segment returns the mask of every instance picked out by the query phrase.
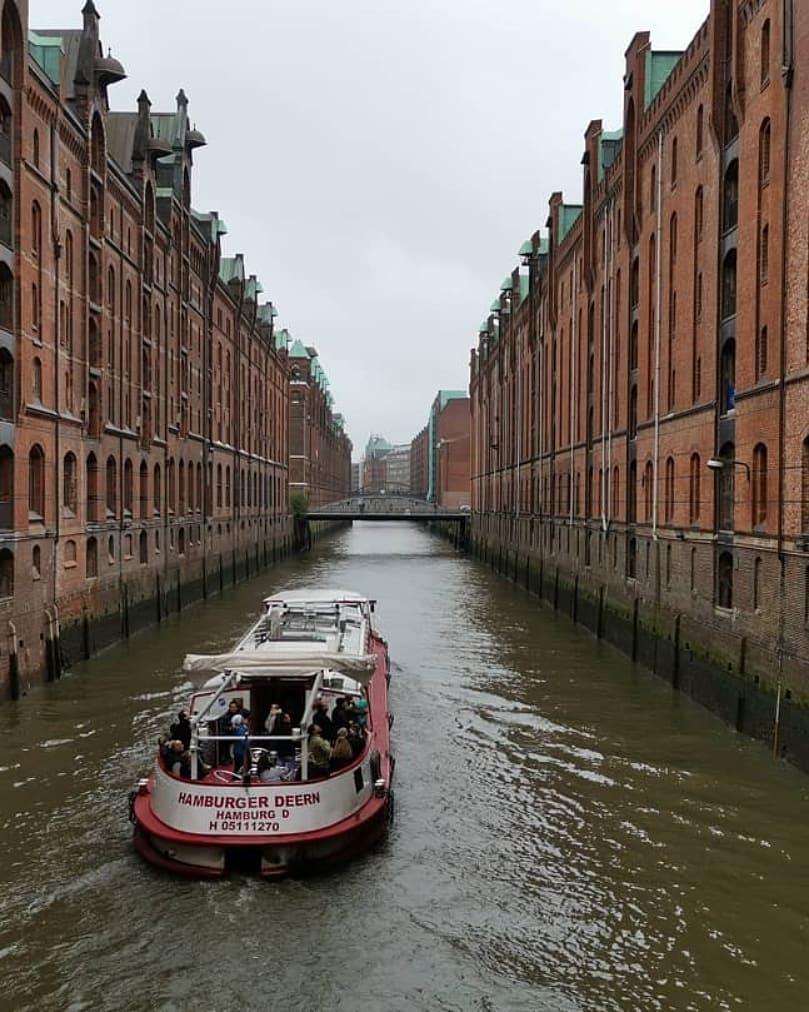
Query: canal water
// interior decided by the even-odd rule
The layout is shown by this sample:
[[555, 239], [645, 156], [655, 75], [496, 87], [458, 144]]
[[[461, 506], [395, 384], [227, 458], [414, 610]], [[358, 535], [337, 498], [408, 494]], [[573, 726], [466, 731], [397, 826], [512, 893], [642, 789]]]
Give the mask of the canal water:
[[[357, 524], [324, 545], [76, 669], [71, 675], [0, 710], [0, 1010], [19, 1012], [254, 1010], [366, 1012], [586, 1012], [743, 1009], [791, 1012], [809, 1006], [809, 781], [647, 673], [416, 525]], [[170, 878], [141, 863], [131, 848], [126, 794], [152, 761], [154, 742], [187, 698], [182, 655], [227, 647], [254, 616], [263, 595], [282, 586], [337, 585], [378, 597], [377, 621], [390, 643], [397, 771], [395, 824], [387, 844], [329, 877], [276, 883], [237, 878], [211, 883]]]

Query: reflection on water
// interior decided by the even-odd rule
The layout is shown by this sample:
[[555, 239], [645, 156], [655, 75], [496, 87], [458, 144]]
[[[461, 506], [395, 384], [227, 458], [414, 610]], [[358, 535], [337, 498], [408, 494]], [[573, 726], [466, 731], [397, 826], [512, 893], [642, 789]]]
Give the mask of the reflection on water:
[[[808, 781], [664, 685], [418, 527], [359, 523], [323, 547], [100, 657], [61, 681], [0, 710], [0, 1009], [74, 1010], [335, 1009], [344, 1012], [607, 1010], [800, 1009], [809, 990], [806, 960], [809, 854]], [[392, 647], [397, 816], [390, 839], [382, 848], [329, 877], [277, 884], [239, 878], [211, 884], [169, 878], [142, 864], [132, 852], [125, 796], [150, 762], [154, 741], [186, 699], [189, 686], [180, 670], [183, 653], [227, 647], [251, 619], [263, 595], [283, 585], [342, 585], [378, 598], [377, 618]]]

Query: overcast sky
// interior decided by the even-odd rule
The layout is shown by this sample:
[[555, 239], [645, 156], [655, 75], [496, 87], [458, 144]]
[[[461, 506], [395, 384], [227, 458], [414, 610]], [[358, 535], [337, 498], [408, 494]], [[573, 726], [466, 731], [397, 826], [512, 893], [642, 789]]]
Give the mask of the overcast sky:
[[[548, 196], [559, 188], [570, 203], [580, 202], [583, 135], [589, 121], [601, 117], [607, 130], [621, 126], [623, 54], [635, 31], [649, 30], [656, 49], [684, 49], [709, 11], [709, 0], [562, 0], [230, 0], [94, 0], [101, 16], [102, 41], [124, 65], [129, 79], [109, 88], [112, 109], [134, 111], [136, 95], [145, 86], [155, 111], [173, 109], [180, 86], [190, 98], [189, 113], [209, 143], [195, 153], [192, 204], [201, 211], [218, 210], [227, 222], [224, 254], [244, 252], [248, 272], [257, 274], [279, 312], [279, 324], [317, 349], [358, 458], [373, 431], [395, 443], [409, 441], [423, 426], [438, 388], [466, 389], [470, 348], [505, 275], [515, 266], [518, 247], [547, 218]], [[30, 0], [30, 28], [80, 27], [82, 0]]]

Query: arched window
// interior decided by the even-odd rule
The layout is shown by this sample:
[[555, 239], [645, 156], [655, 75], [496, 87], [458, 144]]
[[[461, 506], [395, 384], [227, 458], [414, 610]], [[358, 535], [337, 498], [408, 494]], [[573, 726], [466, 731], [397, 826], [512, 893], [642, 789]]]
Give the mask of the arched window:
[[77, 512], [77, 500], [78, 496], [77, 481], [77, 463], [75, 455], [70, 451], [64, 456], [63, 467], [63, 505], [66, 510], [75, 515]]
[[717, 472], [717, 515], [718, 529], [722, 531], [733, 531], [735, 527], [734, 502], [735, 488], [735, 447], [733, 443], [725, 443], [719, 454], [719, 458], [723, 465]]
[[696, 130], [695, 135], [696, 141], [695, 145], [696, 149], [696, 157], [700, 158], [703, 152], [704, 134], [704, 113], [703, 106], [700, 104], [697, 111], [696, 118]]
[[724, 551], [719, 554], [717, 569], [717, 602], [719, 607], [732, 610], [733, 604], [733, 555], [728, 551]]
[[109, 535], [108, 540], [108, 561], [111, 565], [115, 560], [115, 540], [113, 535]]
[[762, 26], [760, 41], [760, 84], [763, 89], [769, 82], [770, 72], [770, 22], [767, 18]]
[[185, 464], [183, 460], [180, 459], [178, 467], [178, 492], [179, 514], [182, 515], [185, 513], [186, 499], [185, 476]]
[[139, 539], [139, 560], [140, 564], [144, 565], [148, 563], [148, 539], [146, 531], [144, 530], [140, 532]]
[[9, 331], [14, 331], [14, 280], [12, 272], [6, 264], [2, 263], [0, 267], [0, 328]]
[[629, 438], [634, 440], [637, 436], [638, 409], [637, 404], [638, 397], [637, 392], [637, 385], [633, 384], [630, 391], [629, 408]]
[[644, 470], [643, 480], [644, 498], [645, 518], [647, 522], [651, 523], [653, 518], [653, 503], [654, 487], [653, 466], [651, 461], [647, 461]]
[[134, 495], [134, 477], [133, 466], [131, 460], [127, 459], [124, 466], [123, 499], [123, 509], [130, 517], [133, 511]]
[[656, 164], [651, 165], [650, 178], [650, 185], [649, 206], [650, 212], [654, 212], [657, 204], [657, 183]]
[[720, 414], [726, 414], [735, 409], [735, 340], [729, 339], [723, 346], [720, 359]]
[[35, 128], [33, 132], [32, 145], [32, 160], [34, 167], [39, 168], [40, 156], [39, 134], [37, 129]]
[[216, 499], [216, 504], [217, 508], [221, 508], [223, 504], [223, 475], [222, 466], [220, 462], [217, 466], [216, 476], [217, 474]]
[[168, 499], [167, 505], [169, 512], [174, 513], [176, 510], [176, 493], [175, 464], [174, 459], [170, 458], [166, 466], [167, 495]]
[[161, 485], [161, 472], [159, 464], [155, 464], [153, 474], [153, 500], [154, 512], [159, 515], [161, 511], [162, 494]]
[[39, 545], [34, 545], [32, 552], [32, 575], [34, 580], [41, 579], [41, 549]]
[[196, 508], [197, 512], [201, 512], [202, 508], [203, 484], [203, 471], [202, 464], [198, 462], [196, 469], [196, 475], [197, 479], [196, 484]]
[[762, 442], [754, 446], [753, 457], [752, 480], [752, 521], [753, 527], [758, 527], [766, 523], [767, 517], [767, 470], [768, 464], [766, 447]]
[[768, 335], [767, 326], [763, 326], [759, 330], [756, 349], [756, 378], [760, 379], [766, 375], [767, 369], [768, 343]]
[[722, 319], [727, 319], [736, 315], [737, 279], [737, 254], [735, 249], [731, 249], [726, 255], [723, 263], [722, 274], [722, 296], [721, 307]]
[[700, 514], [701, 504], [701, 495], [700, 491], [701, 475], [701, 462], [699, 454], [693, 453], [690, 458], [689, 481], [689, 520], [692, 525], [698, 523]]
[[761, 125], [759, 136], [759, 185], [763, 188], [769, 181], [770, 172], [771, 134], [771, 123], [769, 118], [766, 118]]
[[12, 156], [13, 134], [12, 129], [13, 123], [11, 111], [5, 99], [0, 99], [0, 161], [7, 165], [12, 165]]
[[40, 257], [42, 242], [42, 217], [40, 205], [34, 200], [31, 210], [31, 249], [34, 260]]
[[620, 497], [619, 481], [620, 475], [620, 470], [618, 465], [615, 465], [613, 472], [612, 501], [612, 517], [617, 519], [619, 515]]
[[694, 222], [695, 242], [701, 241], [703, 233], [704, 211], [703, 189], [700, 185], [695, 192]]
[[90, 522], [97, 522], [99, 518], [98, 472], [98, 467], [97, 460], [94, 453], [90, 453], [87, 459], [86, 467], [87, 520]]
[[185, 555], [186, 537], [185, 528], [180, 526], [179, 530], [178, 541], [178, 555]]
[[626, 501], [627, 519], [628, 524], [637, 522], [637, 462], [633, 459], [629, 465], [627, 483]]
[[675, 186], [677, 181], [678, 163], [678, 145], [677, 138], [674, 137], [671, 145], [670, 168], [670, 182], [672, 186]]
[[768, 280], [769, 254], [769, 232], [768, 225], [765, 224], [761, 230], [761, 235], [759, 253], [759, 277], [761, 286], [767, 284]]
[[734, 159], [727, 168], [724, 179], [722, 212], [722, 226], [723, 232], [728, 232], [738, 225], [739, 173], [738, 161]]
[[139, 475], [139, 506], [140, 516], [143, 520], [148, 517], [149, 503], [148, 474], [148, 466], [146, 462], [142, 461], [140, 466]]
[[631, 537], [628, 542], [627, 549], [627, 555], [626, 574], [629, 579], [637, 579], [637, 542], [635, 537]]
[[29, 455], [29, 517], [42, 520], [45, 515], [45, 457], [43, 449], [38, 444], [31, 448]]
[[9, 549], [5, 548], [0, 551], [0, 598], [11, 598], [14, 594], [14, 557], [12, 553]]
[[13, 196], [6, 182], [2, 181], [0, 184], [0, 242], [9, 248], [13, 248]]
[[87, 539], [86, 550], [86, 578], [95, 578], [98, 574], [98, 551], [97, 540], [94, 536]]
[[114, 456], [110, 455], [107, 460], [106, 465], [106, 496], [105, 500], [107, 516], [115, 516], [117, 512], [118, 497], [117, 484], [117, 465]]
[[0, 529], [8, 531], [14, 529], [14, 485], [15, 479], [14, 468], [15, 464], [13, 451], [8, 445], [4, 444], [0, 447]]
[[669, 456], [666, 461], [665, 468], [664, 519], [666, 523], [672, 523], [674, 516], [674, 498], [675, 476], [675, 464], [673, 456]]
[[733, 142], [738, 135], [739, 128], [733, 101], [732, 83], [728, 83], [725, 99], [724, 134], [724, 143], [726, 146]]
[[225, 507], [230, 509], [231, 503], [231, 471], [230, 466], [226, 466], [225, 489]]
[[0, 418], [7, 420], [13, 420], [15, 415], [14, 394], [14, 360], [7, 349], [3, 348], [0, 351]]
[[75, 540], [70, 539], [65, 542], [64, 553], [64, 563], [71, 566], [76, 564], [77, 553]]

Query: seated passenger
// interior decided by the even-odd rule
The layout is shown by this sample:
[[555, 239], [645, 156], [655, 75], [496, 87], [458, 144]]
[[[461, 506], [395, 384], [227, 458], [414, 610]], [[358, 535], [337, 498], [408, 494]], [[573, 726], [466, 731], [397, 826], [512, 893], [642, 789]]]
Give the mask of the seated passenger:
[[332, 750], [328, 742], [323, 737], [321, 728], [318, 724], [314, 723], [309, 726], [308, 751], [308, 778], [327, 777], [329, 773], [329, 766]]
[[273, 751], [269, 753], [263, 753], [259, 759], [257, 766], [259, 778], [260, 782], [270, 782], [287, 780], [289, 777], [289, 771], [286, 766], [282, 765], [279, 760], [277, 753]]
[[170, 741], [164, 746], [163, 757], [167, 770], [174, 775], [186, 778], [190, 778], [191, 771], [190, 760], [190, 756], [181, 740], [176, 739]]
[[342, 727], [337, 731], [336, 738], [336, 742], [332, 751], [330, 762], [330, 771], [336, 771], [350, 764], [354, 759], [354, 753], [348, 738], [348, 728]]

